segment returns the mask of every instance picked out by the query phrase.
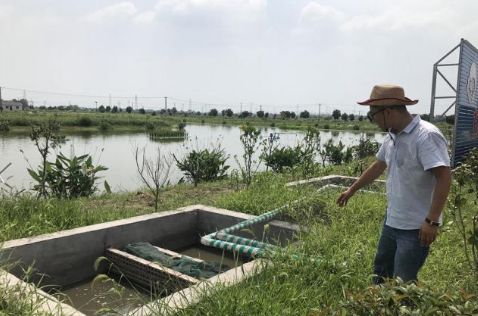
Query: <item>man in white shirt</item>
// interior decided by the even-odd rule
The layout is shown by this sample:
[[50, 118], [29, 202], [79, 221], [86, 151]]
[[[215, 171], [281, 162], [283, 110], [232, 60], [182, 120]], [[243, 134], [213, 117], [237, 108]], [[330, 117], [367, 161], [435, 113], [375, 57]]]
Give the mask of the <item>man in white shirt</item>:
[[377, 179], [387, 168], [387, 180], [386, 185], [388, 202], [386, 216], [374, 262], [374, 284], [380, 284], [387, 278], [398, 277], [405, 281], [416, 281], [418, 272], [426, 260], [431, 243], [436, 239], [443, 209], [447, 199], [451, 183], [451, 172], [446, 140], [437, 127], [409, 113], [406, 106], [415, 104], [419, 101], [406, 98], [402, 87], [391, 85], [376, 85], [372, 90], [371, 96], [368, 100], [357, 103], [371, 107], [367, 118], [389, 133], [376, 156], [376, 161], [345, 191], [337, 199], [338, 206], [344, 206], [357, 190]]

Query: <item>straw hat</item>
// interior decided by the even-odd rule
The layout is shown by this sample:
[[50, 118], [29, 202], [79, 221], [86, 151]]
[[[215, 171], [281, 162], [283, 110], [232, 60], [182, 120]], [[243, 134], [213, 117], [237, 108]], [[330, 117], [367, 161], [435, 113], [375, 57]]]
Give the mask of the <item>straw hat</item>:
[[361, 102], [356, 102], [361, 105], [378, 106], [383, 106], [406, 105], [413, 105], [419, 102], [416, 100], [412, 100], [406, 97], [405, 96], [404, 90], [401, 86], [393, 85], [375, 85], [373, 88], [369, 99]]

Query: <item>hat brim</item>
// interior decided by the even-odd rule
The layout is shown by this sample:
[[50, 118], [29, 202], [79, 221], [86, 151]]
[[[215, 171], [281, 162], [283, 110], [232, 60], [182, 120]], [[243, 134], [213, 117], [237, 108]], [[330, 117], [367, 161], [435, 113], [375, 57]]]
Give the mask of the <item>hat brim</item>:
[[407, 106], [409, 105], [413, 105], [418, 103], [418, 100], [413, 100], [406, 98], [400, 99], [402, 98], [382, 98], [380, 99], [370, 99], [360, 102], [356, 102], [360, 105], [377, 106], [388, 106], [403, 105]]

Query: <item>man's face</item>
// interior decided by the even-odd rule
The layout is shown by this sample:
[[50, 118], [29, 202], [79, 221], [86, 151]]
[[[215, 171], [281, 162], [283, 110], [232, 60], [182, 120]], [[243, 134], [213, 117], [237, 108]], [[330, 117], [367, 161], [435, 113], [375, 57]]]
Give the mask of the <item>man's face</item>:
[[384, 107], [376, 107], [370, 106], [370, 109], [368, 114], [367, 115], [368, 119], [373, 123], [377, 124], [382, 130], [386, 131], [388, 129], [385, 125], [385, 114], [386, 108]]

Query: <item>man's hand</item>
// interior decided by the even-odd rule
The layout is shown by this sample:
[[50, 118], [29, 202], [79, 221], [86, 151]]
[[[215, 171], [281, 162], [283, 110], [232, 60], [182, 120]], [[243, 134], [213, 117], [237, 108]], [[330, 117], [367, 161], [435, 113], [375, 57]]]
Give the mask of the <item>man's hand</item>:
[[438, 228], [437, 226], [433, 226], [427, 223], [423, 223], [421, 226], [419, 233], [419, 238], [422, 246], [430, 246], [435, 240], [437, 236], [438, 232]]
[[336, 202], [340, 207], [345, 206], [350, 198], [351, 197], [352, 197], [354, 193], [349, 187], [349, 189], [341, 193], [341, 194], [337, 200]]

